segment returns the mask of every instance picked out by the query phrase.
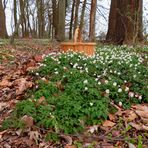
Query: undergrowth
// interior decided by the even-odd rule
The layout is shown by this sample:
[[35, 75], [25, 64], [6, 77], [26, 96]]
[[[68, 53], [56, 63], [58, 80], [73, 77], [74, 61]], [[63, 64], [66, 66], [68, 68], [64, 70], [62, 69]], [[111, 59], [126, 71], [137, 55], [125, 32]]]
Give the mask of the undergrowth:
[[[69, 134], [83, 131], [84, 128], [88, 125], [92, 125], [100, 123], [108, 117], [108, 113], [112, 111], [110, 103], [111, 100], [121, 107], [128, 108], [135, 103], [148, 102], [147, 89], [147, 76], [148, 72], [146, 67], [144, 63], [147, 56], [143, 57], [139, 54], [129, 51], [131, 50], [124, 46], [123, 47], [113, 48], [109, 47], [99, 48], [98, 47], [96, 56], [90, 58], [80, 54], [71, 52], [63, 53], [56, 57], [54, 57], [47, 55], [44, 61], [40, 66], [39, 71], [31, 73], [36, 77], [36, 85], [31, 94], [29, 98], [23, 101], [18, 103], [14, 112], [11, 118], [13, 120], [14, 118], [21, 119], [25, 115], [33, 117], [34, 121], [38, 126], [43, 127], [47, 129], [51, 129], [55, 132], [59, 133], [60, 132], [69, 133]], [[6, 129], [10, 119], [8, 119], [3, 123], [3, 127]], [[10, 122], [12, 127], [13, 123]]]

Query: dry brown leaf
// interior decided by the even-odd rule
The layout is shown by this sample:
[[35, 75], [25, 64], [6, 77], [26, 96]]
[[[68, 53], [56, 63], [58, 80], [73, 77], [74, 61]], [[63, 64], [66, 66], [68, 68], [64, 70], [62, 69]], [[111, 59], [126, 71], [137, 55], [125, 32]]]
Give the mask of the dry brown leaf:
[[0, 132], [0, 140], [2, 138], [3, 134], [4, 134], [8, 131], [7, 130], [3, 130], [5, 131]]
[[144, 111], [137, 110], [135, 111], [140, 117], [147, 118], [148, 120], [148, 111]]
[[106, 142], [101, 142], [100, 145], [101, 148], [113, 148], [115, 147], [111, 144]]
[[78, 148], [74, 145], [67, 145], [63, 148]]
[[97, 131], [98, 129], [98, 125], [96, 125], [89, 127], [89, 128], [88, 132], [93, 133]]
[[41, 96], [39, 100], [38, 100], [36, 105], [38, 106], [44, 102], [46, 100], [44, 96], [42, 96], [42, 98]]
[[148, 124], [148, 118], [145, 118], [141, 117], [141, 118], [143, 122], [143, 123]]
[[109, 114], [109, 118], [111, 121], [115, 121], [115, 115], [113, 114]]
[[4, 102], [0, 102], [0, 112], [3, 111], [3, 110], [7, 105], [8, 104]]
[[33, 83], [29, 81], [26, 80], [26, 78], [19, 78], [21, 79], [17, 79], [15, 82], [15, 85], [16, 83], [18, 90], [17, 88], [16, 94], [18, 95], [22, 94], [25, 90], [32, 87]]
[[61, 134], [60, 137], [64, 139], [65, 139], [65, 140], [68, 145], [72, 145], [73, 140], [72, 139], [70, 136]]
[[136, 146], [131, 143], [128, 143], [129, 148], [136, 148]]
[[130, 125], [136, 129], [139, 130], [144, 130], [148, 131], [148, 126], [136, 124], [137, 123], [130, 122], [129, 125]]
[[31, 131], [28, 133], [29, 135], [30, 140], [34, 140], [37, 144], [39, 139], [40, 139], [41, 135], [38, 131], [37, 131]]
[[103, 127], [112, 127], [116, 124], [115, 123], [108, 120], [107, 120], [103, 123]]
[[125, 116], [124, 119], [126, 122], [130, 122], [136, 119], [137, 117], [137, 116], [134, 111], [127, 111]]
[[7, 79], [4, 79], [0, 82], [0, 86], [3, 87], [8, 87], [12, 86], [12, 82], [8, 81]]
[[34, 124], [33, 118], [29, 116], [26, 115], [21, 118], [21, 119], [24, 123], [26, 126], [27, 127], [32, 127]]
[[148, 105], [143, 105], [137, 104], [139, 105], [134, 105], [131, 107], [137, 110], [146, 111], [148, 111]]

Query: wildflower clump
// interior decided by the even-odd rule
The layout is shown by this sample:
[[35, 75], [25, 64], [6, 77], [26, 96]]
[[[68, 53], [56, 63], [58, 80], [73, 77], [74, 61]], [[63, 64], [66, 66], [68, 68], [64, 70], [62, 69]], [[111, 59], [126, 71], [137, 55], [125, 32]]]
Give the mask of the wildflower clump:
[[[104, 48], [101, 47], [97, 49], [96, 55], [92, 57], [88, 57], [84, 55], [77, 53], [72, 52], [62, 53], [54, 57], [50, 55], [46, 56], [44, 61], [37, 72], [34, 74], [36, 78], [36, 86], [34, 87], [32, 95], [30, 95], [30, 98], [19, 103], [15, 111], [15, 115], [20, 118], [24, 115], [34, 116], [32, 117], [37, 125], [47, 128], [50, 128], [57, 132], [73, 133], [83, 130], [85, 126], [90, 125], [99, 124], [103, 120], [107, 118], [109, 111], [110, 102], [111, 100], [121, 107], [126, 108], [130, 107], [134, 103], [148, 102], [147, 89], [147, 79], [148, 71], [146, 67], [143, 63], [147, 57], [136, 53], [124, 46], [120, 47], [116, 47], [112, 48], [106, 45]], [[29, 104], [34, 107], [25, 110], [25, 106], [29, 106]], [[42, 97], [44, 97], [44, 101], [40, 101]]]

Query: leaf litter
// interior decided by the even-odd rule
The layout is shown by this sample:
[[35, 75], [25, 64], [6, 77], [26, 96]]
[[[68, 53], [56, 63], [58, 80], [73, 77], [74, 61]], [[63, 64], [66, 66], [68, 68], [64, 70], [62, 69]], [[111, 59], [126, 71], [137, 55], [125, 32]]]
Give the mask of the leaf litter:
[[[64, 140], [57, 144], [49, 141], [44, 140], [47, 134], [52, 131], [36, 127], [34, 124], [33, 118], [27, 115], [23, 116], [22, 121], [26, 124], [25, 129], [17, 130], [19, 129], [12, 129], [0, 131], [0, 142], [2, 147], [10, 147], [14, 146], [19, 147], [43, 147], [57, 147], [74, 148], [78, 146], [85, 147], [93, 146], [97, 148], [111, 148], [115, 146], [120, 147], [125, 147], [134, 148], [137, 146], [130, 142], [137, 139], [138, 135], [142, 135], [144, 146], [148, 145], [147, 141], [148, 137], [148, 104], [134, 105], [128, 110], [123, 110], [122, 107], [116, 105], [111, 102], [118, 110], [115, 114], [110, 114], [108, 119], [100, 125], [96, 125], [88, 128], [86, 132], [80, 134], [72, 135], [59, 135], [60, 138]], [[48, 50], [42, 51], [39, 53], [31, 53], [27, 51], [23, 51], [19, 49], [15, 49], [11, 47], [7, 48], [9, 54], [3, 54], [4, 60], [0, 66], [0, 127], [3, 120], [9, 117], [10, 114], [15, 107], [16, 103], [24, 98], [26, 91], [34, 86], [34, 82], [32, 77], [27, 72], [34, 70], [38, 68], [38, 63], [42, 61], [45, 54], [51, 52], [54, 56], [57, 52], [52, 52]], [[37, 105], [45, 103], [45, 99], [46, 98], [42, 97], [38, 100]], [[58, 84], [61, 88], [61, 83]], [[7, 58], [11, 57], [12, 59]]]

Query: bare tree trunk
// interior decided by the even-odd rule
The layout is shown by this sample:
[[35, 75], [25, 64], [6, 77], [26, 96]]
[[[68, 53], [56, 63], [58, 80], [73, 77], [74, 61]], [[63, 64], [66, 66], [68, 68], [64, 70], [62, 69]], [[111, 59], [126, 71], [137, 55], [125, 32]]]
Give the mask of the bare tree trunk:
[[124, 44], [122, 43], [131, 44], [131, 43], [133, 44], [138, 41], [140, 41], [143, 39], [142, 30], [142, 5], [143, 1], [141, 0], [130, 0], [132, 1], [126, 0], [112, 0], [111, 3], [110, 13], [109, 18], [109, 23], [108, 32], [106, 38], [107, 41], [117, 44]]
[[89, 35], [89, 40], [91, 41], [95, 41], [95, 26], [96, 14], [97, 0], [91, 0], [91, 5], [90, 18], [90, 22]]
[[81, 14], [80, 22], [80, 26], [79, 26], [81, 33], [83, 28], [84, 22], [84, 17], [85, 13], [86, 5], [87, 0], [84, 0]]
[[74, 33], [78, 25], [78, 18], [79, 10], [80, 0], [76, 0], [75, 12], [74, 21], [74, 25], [73, 36], [74, 34]]
[[2, 0], [0, 0], [0, 38], [7, 38], [8, 36], [6, 28], [6, 19], [4, 9], [2, 4]]
[[75, 4], [75, 0], [73, 0], [72, 6], [71, 17], [70, 24], [69, 35], [69, 39], [72, 39], [72, 30], [74, 17], [74, 12]]
[[39, 38], [43, 38], [44, 36], [45, 31], [45, 27], [44, 12], [44, 1], [42, 0], [37, 0], [37, 10], [38, 24], [38, 34]]
[[52, 34], [53, 38], [56, 38], [57, 34], [58, 30], [57, 32], [58, 28], [58, 18], [57, 5], [57, 0], [52, 0], [52, 5], [53, 19], [53, 27], [52, 31], [54, 32], [52, 32], [53, 36]]
[[57, 29], [58, 32], [56, 38], [58, 41], [64, 41], [65, 39], [65, 22], [66, 8], [65, 9], [66, 5], [66, 0], [60, 0], [58, 3], [58, 31]]
[[[14, 21], [14, 25], [16, 29], [17, 23], [17, 0], [13, 0], [13, 9]], [[17, 36], [18, 34], [18, 30], [16, 34]]]

